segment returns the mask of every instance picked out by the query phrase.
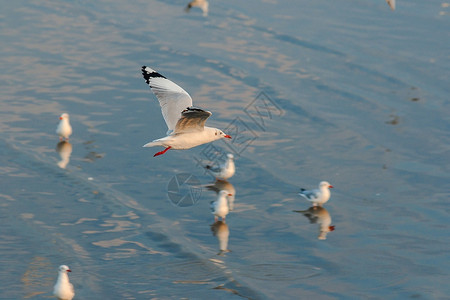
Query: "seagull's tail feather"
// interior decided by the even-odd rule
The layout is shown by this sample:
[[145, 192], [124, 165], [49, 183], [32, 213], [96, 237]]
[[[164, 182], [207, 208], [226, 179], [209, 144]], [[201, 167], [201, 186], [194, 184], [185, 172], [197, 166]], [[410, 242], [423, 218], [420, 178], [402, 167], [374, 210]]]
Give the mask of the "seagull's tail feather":
[[306, 195], [301, 192], [299, 193], [298, 194], [298, 195], [308, 200], [310, 200]]
[[145, 147], [150, 147], [159, 146], [163, 146], [163, 142], [162, 142], [159, 140], [155, 140], [153, 141], [148, 143], [142, 146]]

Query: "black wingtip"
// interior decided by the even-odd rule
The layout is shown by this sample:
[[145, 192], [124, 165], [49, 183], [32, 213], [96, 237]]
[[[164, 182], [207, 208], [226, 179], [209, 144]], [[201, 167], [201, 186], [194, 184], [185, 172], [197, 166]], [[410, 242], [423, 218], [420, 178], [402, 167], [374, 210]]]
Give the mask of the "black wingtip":
[[200, 108], [191, 106], [192, 107], [187, 107], [186, 109], [182, 111], [182, 113], [189, 112], [208, 112]]
[[[150, 85], [150, 82], [151, 78], [163, 78], [168, 79], [162, 75], [154, 70], [144, 65], [141, 69], [142, 70], [142, 74], [146, 82], [146, 83]], [[148, 68], [149, 70], [146, 69]]]

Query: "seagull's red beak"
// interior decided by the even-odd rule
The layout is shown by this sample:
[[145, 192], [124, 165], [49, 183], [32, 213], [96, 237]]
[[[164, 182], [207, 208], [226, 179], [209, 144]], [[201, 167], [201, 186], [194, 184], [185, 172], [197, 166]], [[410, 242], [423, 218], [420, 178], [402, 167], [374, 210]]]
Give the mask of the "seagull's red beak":
[[67, 271], [68, 272], [72, 272], [69, 268]]
[[333, 188], [333, 186], [331, 185], [329, 185], [329, 188]]
[[58, 118], [61, 120], [64, 118], [60, 117]]
[[224, 138], [228, 138], [230, 139], [233, 138], [229, 135], [225, 135]]
[[336, 230], [335, 229], [335, 226], [329, 226], [329, 230], [332, 231]]

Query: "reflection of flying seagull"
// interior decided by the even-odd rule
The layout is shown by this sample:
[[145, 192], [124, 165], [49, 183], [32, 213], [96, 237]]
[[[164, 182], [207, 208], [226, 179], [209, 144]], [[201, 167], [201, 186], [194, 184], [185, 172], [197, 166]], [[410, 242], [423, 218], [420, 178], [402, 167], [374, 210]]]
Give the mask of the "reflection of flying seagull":
[[68, 140], [70, 135], [72, 134], [72, 128], [69, 121], [69, 114], [65, 113], [64, 113], [59, 117], [60, 121], [57, 127], [56, 132], [59, 135], [61, 142], [63, 139]]
[[170, 149], [188, 149], [223, 138], [232, 138], [219, 129], [204, 126], [207, 119], [211, 116], [211, 112], [192, 107], [192, 99], [189, 94], [176, 84], [149, 67], [143, 66], [142, 71], [143, 77], [154, 93], [159, 101], [164, 119], [168, 127], [167, 136], [145, 144], [144, 147], [162, 146], [166, 148], [153, 156], [162, 155]]
[[228, 155], [227, 153], [227, 159], [225, 163], [220, 165], [216, 167], [211, 167], [213, 166], [207, 165], [205, 168], [209, 170], [215, 178], [221, 180], [225, 180], [233, 176], [235, 172], [235, 169], [234, 158], [233, 154], [229, 153]]
[[331, 217], [329, 213], [325, 208], [313, 206], [314, 207], [310, 207], [308, 210], [300, 211], [295, 211], [293, 212], [301, 213], [306, 217], [308, 218], [311, 224], [318, 224], [319, 226], [319, 232], [318, 239], [322, 240], [326, 239], [327, 233], [335, 230], [335, 226], [331, 226], [332, 221]]
[[54, 287], [54, 291], [53, 292], [56, 297], [61, 300], [71, 300], [74, 296], [75, 295], [73, 285], [70, 283], [69, 278], [67, 272], [71, 272], [71, 271], [68, 266], [62, 264], [59, 268], [57, 281]]
[[396, 4], [395, 0], [386, 0], [386, 1], [392, 10], [395, 10]]
[[193, 7], [197, 7], [201, 8], [203, 12], [203, 16], [207, 16], [208, 14], [208, 12], [209, 4], [207, 0], [194, 0], [190, 2], [189, 2], [185, 9], [186, 12], [190, 12], [188, 11]]
[[211, 203], [211, 207], [212, 213], [215, 217], [215, 221], [217, 221], [220, 216], [224, 222], [226, 217], [229, 212], [229, 208], [228, 203], [227, 196], [230, 196], [229, 192], [225, 190], [223, 190], [219, 192], [219, 194], [217, 200]]
[[319, 189], [309, 190], [301, 189], [301, 192], [298, 194], [303, 197], [309, 201], [313, 203], [314, 206], [318, 205], [321, 206], [328, 201], [330, 197], [330, 193], [329, 188], [333, 188], [334, 187], [327, 182], [325, 181], [321, 181], [319, 185]]

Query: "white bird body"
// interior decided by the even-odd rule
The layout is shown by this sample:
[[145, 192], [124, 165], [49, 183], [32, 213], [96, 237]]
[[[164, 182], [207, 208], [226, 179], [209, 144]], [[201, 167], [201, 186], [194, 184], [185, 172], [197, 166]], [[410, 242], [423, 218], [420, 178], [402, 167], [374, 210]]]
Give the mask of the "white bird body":
[[148, 143], [143, 146], [144, 147], [162, 146], [180, 150], [188, 149], [222, 138], [219, 134], [216, 134], [217, 130], [216, 128], [207, 127], [205, 126], [203, 131], [188, 132], [181, 134], [171, 134], [167, 136], [153, 141]]
[[227, 196], [230, 195], [228, 191], [224, 190], [223, 190], [219, 192], [218, 199], [211, 204], [212, 213], [213, 213], [215, 217], [215, 221], [218, 221], [218, 218], [221, 217], [223, 222], [224, 221], [229, 212], [229, 208], [228, 203]]
[[70, 124], [69, 118], [69, 114], [65, 113], [64, 113], [59, 117], [60, 121], [57, 127], [56, 132], [60, 137], [60, 140], [66, 139], [67, 141], [69, 138], [69, 137], [72, 133], [72, 128]]
[[330, 192], [329, 188], [333, 188], [334, 187], [327, 182], [325, 181], [321, 181], [319, 185], [319, 189], [310, 190], [306, 190], [302, 189], [299, 195], [303, 197], [314, 204], [312, 205], [314, 206], [318, 205], [321, 206], [329, 200], [330, 196]]
[[227, 153], [227, 161], [216, 169], [215, 169], [210, 166], [206, 166], [207, 170], [208, 168], [214, 177], [217, 179], [222, 180], [226, 180], [231, 177], [235, 174], [235, 169], [234, 158], [233, 154], [229, 153], [228, 155]]
[[72, 300], [75, 294], [74, 291], [73, 285], [70, 283], [69, 278], [67, 272], [71, 272], [71, 271], [68, 266], [62, 264], [59, 268], [58, 277], [55, 285], [54, 288], [53, 294], [60, 300]]
[[176, 84], [149, 67], [143, 66], [142, 73], [145, 80], [156, 96], [160, 104], [163, 116], [168, 128], [167, 136], [145, 144], [143, 147], [164, 146], [166, 150], [156, 153], [154, 157], [163, 154], [170, 149], [187, 149], [223, 138], [232, 138], [219, 129], [204, 126], [206, 121], [213, 113], [199, 108], [192, 107], [192, 99], [189, 94]]

